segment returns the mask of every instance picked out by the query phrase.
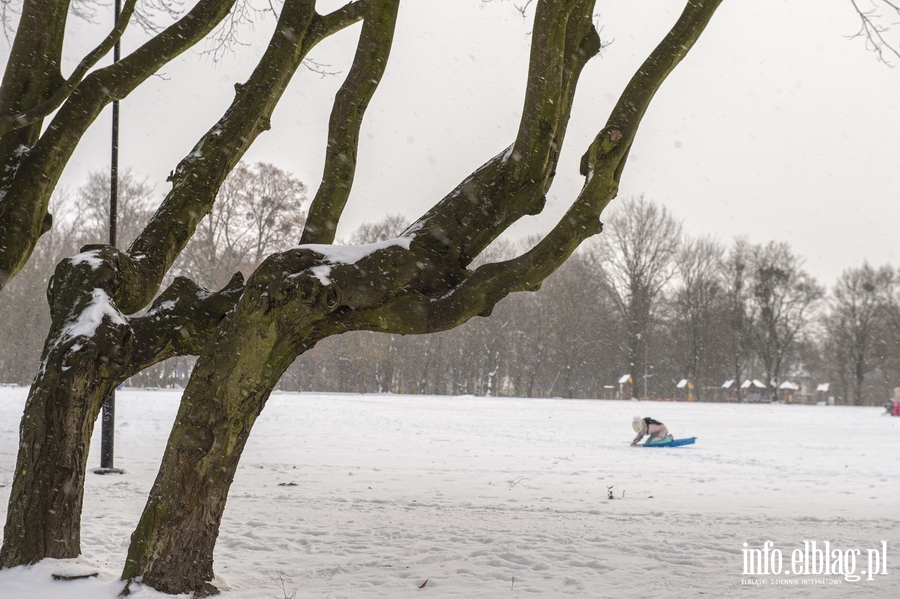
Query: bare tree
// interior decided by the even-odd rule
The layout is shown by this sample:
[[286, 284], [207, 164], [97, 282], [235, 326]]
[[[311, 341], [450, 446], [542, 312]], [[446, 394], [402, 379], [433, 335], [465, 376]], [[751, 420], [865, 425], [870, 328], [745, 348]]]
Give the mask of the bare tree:
[[682, 334], [678, 336], [684, 345], [681, 352], [685, 376], [693, 383], [697, 399], [703, 399], [703, 387], [717, 383], [718, 375], [721, 371], [717, 366], [721, 361], [714, 358], [725, 354], [720, 349], [720, 332], [727, 324], [727, 298], [721, 275], [724, 258], [724, 250], [720, 244], [710, 239], [694, 239], [688, 241], [682, 246], [677, 263], [679, 281], [673, 298], [677, 321]]
[[834, 286], [830, 303], [831, 310], [824, 320], [827, 350], [842, 387], [848, 393], [849, 405], [862, 405], [864, 397], [864, 383], [867, 375], [883, 364], [888, 335], [893, 332], [890, 326], [890, 310], [896, 286], [896, 279], [893, 269], [887, 266], [875, 269], [866, 263], [861, 267], [844, 271]]
[[723, 335], [726, 336], [725, 349], [729, 364], [729, 375], [737, 391], [747, 367], [747, 363], [751, 350], [748, 327], [749, 318], [749, 280], [751, 273], [751, 246], [746, 240], [738, 238], [734, 243], [721, 267], [722, 278], [725, 292], [727, 326], [723, 327]]
[[[108, 171], [94, 171], [89, 174], [85, 183], [77, 189], [75, 207], [77, 211], [76, 228], [84, 243], [103, 244], [109, 239], [110, 205], [110, 175]], [[130, 168], [119, 172], [117, 195], [117, 246], [124, 247], [130, 245], [150, 220], [155, 208], [153, 202], [154, 188], [145, 180], [140, 180]]]
[[367, 244], [385, 241], [395, 238], [400, 235], [409, 224], [408, 219], [398, 214], [391, 214], [378, 221], [373, 223], [364, 223], [350, 236], [349, 243], [355, 245]]
[[175, 273], [188, 277], [204, 287], [217, 288], [225, 285], [234, 273], [239, 271], [248, 276], [258, 266], [266, 255], [289, 248], [301, 234], [305, 220], [306, 186], [294, 176], [270, 164], [258, 163], [251, 165], [239, 163], [223, 182], [211, 212], [199, 222], [196, 231], [173, 269]]
[[750, 311], [746, 329], [753, 350], [762, 363], [766, 376], [766, 383], [773, 385], [773, 397], [778, 399], [778, 389], [784, 370], [804, 328], [810, 323], [813, 316], [812, 310], [824, 295], [824, 290], [815, 280], [802, 270], [799, 258], [794, 255], [787, 244], [771, 242], [767, 245], [754, 247], [752, 251], [749, 301]]
[[649, 375], [648, 357], [653, 319], [664, 289], [675, 274], [676, 259], [681, 243], [681, 225], [662, 207], [641, 197], [626, 199], [608, 222], [608, 235], [602, 238], [600, 259], [603, 264], [603, 281], [613, 298], [622, 318], [626, 335], [625, 360], [635, 388]]

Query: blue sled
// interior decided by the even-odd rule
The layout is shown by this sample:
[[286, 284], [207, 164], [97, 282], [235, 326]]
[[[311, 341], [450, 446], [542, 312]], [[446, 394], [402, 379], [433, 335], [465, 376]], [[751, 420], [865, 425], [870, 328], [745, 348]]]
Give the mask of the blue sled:
[[674, 447], [678, 446], [694, 444], [696, 440], [696, 437], [689, 437], [691, 438], [675, 439], [666, 443], [656, 443], [652, 444], [646, 443], [639, 446], [643, 447]]

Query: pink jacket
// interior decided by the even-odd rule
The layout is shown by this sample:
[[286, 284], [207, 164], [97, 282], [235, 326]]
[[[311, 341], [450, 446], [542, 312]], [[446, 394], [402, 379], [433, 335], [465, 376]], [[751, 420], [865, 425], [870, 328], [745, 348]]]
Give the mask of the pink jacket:
[[641, 431], [640, 430], [631, 445], [636, 445], [644, 436], [649, 434], [651, 438], [656, 438], [663, 439], [668, 433], [668, 428], [663, 424], [652, 424], [648, 425], [645, 421], [642, 421], [643, 425]]

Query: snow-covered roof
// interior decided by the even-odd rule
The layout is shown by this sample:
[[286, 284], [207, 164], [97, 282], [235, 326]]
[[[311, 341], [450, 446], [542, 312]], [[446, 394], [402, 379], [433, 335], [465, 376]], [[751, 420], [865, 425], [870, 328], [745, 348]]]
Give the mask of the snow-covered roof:
[[741, 384], [740, 389], [746, 389], [751, 387], [763, 389], [767, 388], [765, 384], [760, 381], [756, 379], [751, 380], [747, 379]]
[[729, 388], [733, 386], [735, 382], [735, 380], [733, 379], [729, 379], [722, 384], [722, 388]]
[[687, 386], [689, 381], [687, 380], [689, 379], [682, 379], [677, 383], [676, 388], [681, 389]]
[[787, 380], [783, 382], [778, 386], [779, 389], [792, 390], [796, 391], [800, 389], [800, 385]]
[[830, 383], [825, 383], [821, 384], [818, 384], [816, 390], [816, 391], [827, 392], [829, 391], [830, 387]]
[[631, 382], [631, 378], [630, 374], [624, 374], [626, 375], [622, 375], [618, 381], [619, 384], [623, 384], [626, 383]]

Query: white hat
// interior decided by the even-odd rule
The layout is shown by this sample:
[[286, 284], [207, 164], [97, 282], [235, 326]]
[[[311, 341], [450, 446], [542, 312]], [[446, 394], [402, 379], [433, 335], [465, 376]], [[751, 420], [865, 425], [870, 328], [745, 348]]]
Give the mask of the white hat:
[[641, 417], [639, 416], [634, 416], [632, 424], [632, 427], [635, 432], [639, 432], [642, 430], [643, 426], [643, 422]]

